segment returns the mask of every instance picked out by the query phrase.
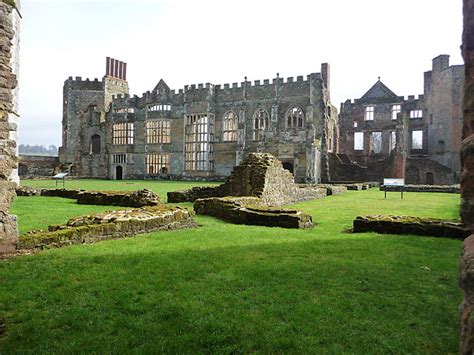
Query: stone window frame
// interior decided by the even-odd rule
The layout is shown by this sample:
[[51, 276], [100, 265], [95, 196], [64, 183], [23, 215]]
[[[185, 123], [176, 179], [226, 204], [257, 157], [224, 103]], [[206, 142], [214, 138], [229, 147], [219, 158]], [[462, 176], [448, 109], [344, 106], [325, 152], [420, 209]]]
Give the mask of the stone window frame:
[[401, 104], [393, 104], [391, 107], [391, 118], [392, 120], [396, 120], [398, 115], [401, 111]]
[[301, 108], [301, 107], [296, 106], [292, 106], [292, 107], [288, 109], [285, 115], [285, 120], [286, 128], [289, 129], [302, 129], [304, 128], [305, 120], [304, 112]]
[[394, 151], [392, 150], [396, 149], [397, 143], [397, 136], [396, 131], [390, 131], [389, 148], [389, 152]]
[[264, 131], [269, 128], [270, 116], [268, 112], [268, 111], [262, 108], [258, 108], [254, 113], [252, 117], [253, 117], [253, 141], [257, 141], [261, 140], [264, 136]]
[[224, 142], [230, 142], [237, 141], [238, 118], [238, 114], [234, 111], [233, 110], [229, 110], [224, 114], [222, 124], [222, 138]]
[[145, 162], [146, 172], [147, 175], [163, 175], [169, 174], [170, 170], [170, 153], [148, 153], [145, 158]]
[[185, 156], [184, 167], [184, 171], [214, 171], [214, 115], [211, 113], [205, 113], [203, 114], [186, 114], [185, 117], [184, 133], [185, 139], [185, 147], [184, 152]]
[[114, 113], [119, 114], [126, 114], [130, 113], [131, 114], [135, 113], [135, 109], [132, 107], [124, 107], [120, 108], [114, 108]]
[[[370, 135], [370, 151], [375, 153], [376, 154], [380, 154], [382, 151], [382, 131], [372, 131]], [[377, 147], [376, 145], [377, 143]]]
[[[424, 140], [423, 134], [424, 134], [423, 130], [419, 129], [415, 129], [411, 131], [411, 150], [423, 150]], [[415, 138], [419, 138], [420, 140], [420, 145], [415, 139]], [[417, 145], [415, 146], [414, 142], [415, 143], [416, 141]], [[415, 137], [415, 135], [417, 136], [419, 137]]]
[[162, 119], [164, 120], [147, 120], [145, 124], [146, 132], [146, 144], [164, 144], [171, 143], [171, 120]]
[[423, 118], [423, 110], [419, 109], [415, 109], [410, 111], [410, 119], [414, 119]]
[[128, 122], [121, 122], [119, 123], [114, 123], [112, 126], [112, 145], [129, 145], [134, 144], [134, 123]]
[[171, 111], [171, 105], [167, 104], [154, 104], [156, 105], [151, 105], [147, 106], [147, 112], [158, 112], [167, 111]]
[[374, 121], [375, 113], [375, 106], [370, 105], [365, 107], [365, 111], [364, 120], [367, 121]]
[[127, 154], [113, 154], [112, 157], [112, 164], [126, 164], [127, 162]]
[[[364, 143], [365, 138], [364, 136], [364, 132], [357, 131], [359, 132], [354, 132], [354, 141], [353, 150], [356, 151], [364, 151]], [[357, 136], [361, 137], [361, 145], [357, 144], [358, 141]], [[361, 148], [358, 148], [359, 147]]]
[[[90, 154], [92, 155], [96, 155], [101, 153], [101, 136], [98, 134], [96, 133], [92, 135], [90, 139]], [[98, 141], [97, 139], [98, 137]]]

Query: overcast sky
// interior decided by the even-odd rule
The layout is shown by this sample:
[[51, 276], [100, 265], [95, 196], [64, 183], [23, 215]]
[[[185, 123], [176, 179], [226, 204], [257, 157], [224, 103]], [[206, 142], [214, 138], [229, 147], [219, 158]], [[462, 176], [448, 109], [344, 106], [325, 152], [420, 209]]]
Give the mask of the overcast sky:
[[431, 59], [440, 54], [451, 54], [451, 64], [462, 64], [460, 50], [462, 27], [462, 0], [272, 0], [26, 0], [22, 0], [22, 16], [20, 83], [20, 144], [61, 145], [62, 91], [64, 80], [71, 76], [102, 78], [105, 73], [105, 57], [110, 56], [128, 63], [127, 73], [131, 94], [139, 94], [152, 89], [162, 77], [172, 89], [179, 89], [189, 84], [207, 83], [220, 84], [244, 81], [246, 75], [250, 81], [275, 78], [277, 72], [284, 78], [319, 72], [321, 62], [328, 62], [331, 67], [331, 95], [333, 104], [337, 107], [348, 98], [360, 98], [380, 76], [382, 81], [398, 95], [422, 94], [423, 88], [423, 72], [431, 69]]

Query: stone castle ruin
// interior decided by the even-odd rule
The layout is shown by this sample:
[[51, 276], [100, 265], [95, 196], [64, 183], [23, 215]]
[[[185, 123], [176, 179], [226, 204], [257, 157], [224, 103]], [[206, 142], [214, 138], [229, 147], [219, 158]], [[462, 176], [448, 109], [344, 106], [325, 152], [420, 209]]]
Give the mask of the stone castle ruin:
[[330, 100], [330, 72], [328, 64], [322, 64], [320, 72], [303, 77], [268, 80], [219, 85], [209, 84], [190, 85], [174, 91], [161, 79], [152, 91], [145, 92], [141, 97], [129, 95], [126, 63], [110, 58], [106, 59], [106, 74], [101, 81], [69, 77], [64, 84], [63, 107], [63, 141], [60, 150], [60, 162], [75, 176], [114, 179], [151, 179], [224, 180], [249, 153], [263, 152], [272, 154], [293, 174], [295, 181], [306, 183], [364, 181], [381, 181], [387, 177], [406, 178], [407, 183], [437, 185], [458, 183], [460, 168], [457, 157], [460, 151], [461, 103], [464, 74], [462, 65], [449, 66], [449, 56], [441, 55], [433, 59], [433, 69], [424, 73], [424, 95], [403, 97], [397, 95], [379, 80], [360, 99], [347, 101], [341, 105], [340, 116]]

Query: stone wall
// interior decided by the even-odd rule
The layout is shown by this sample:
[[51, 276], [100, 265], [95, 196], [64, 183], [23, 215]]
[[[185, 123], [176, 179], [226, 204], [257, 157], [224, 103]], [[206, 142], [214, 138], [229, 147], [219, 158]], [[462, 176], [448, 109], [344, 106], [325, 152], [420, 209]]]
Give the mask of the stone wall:
[[16, 14], [14, 8], [0, 0], [0, 44], [1, 48], [0, 53], [0, 254], [12, 252], [15, 248], [18, 238], [16, 218], [8, 214], [8, 210], [15, 195], [16, 182], [10, 181], [17, 167], [17, 147], [16, 136], [17, 126], [13, 121], [12, 116], [16, 116], [14, 99], [15, 97], [15, 89], [17, 85], [17, 79], [12, 67], [18, 59], [14, 60], [11, 55], [15, 53], [15, 49], [12, 45], [15, 38], [15, 30], [18, 30], [19, 22], [15, 23]]
[[233, 171], [225, 183], [217, 187], [199, 187], [184, 191], [168, 193], [168, 202], [192, 202], [199, 198], [231, 196], [251, 196], [260, 198], [264, 204], [277, 206], [302, 201], [325, 197], [327, 193], [326, 189], [318, 186], [310, 185], [302, 187], [294, 183], [293, 175], [288, 170], [284, 169], [281, 162], [272, 155], [265, 153], [250, 153], [238, 166], [234, 167]]
[[470, 235], [469, 231], [460, 221], [449, 221], [437, 219], [415, 217], [409, 216], [370, 215], [368, 216], [358, 216], [353, 222], [353, 230], [355, 233], [364, 232], [375, 232], [383, 234], [404, 234], [451, 238], [463, 240]]
[[177, 207], [169, 208], [161, 206], [154, 207], [145, 207], [140, 209], [104, 212], [85, 216], [72, 218], [64, 225], [56, 225], [50, 226], [48, 232], [40, 231], [33, 231], [21, 236], [18, 247], [21, 249], [31, 249], [49, 247], [60, 247], [75, 244], [93, 243], [99, 241], [114, 238], [119, 238], [143, 233], [147, 233], [159, 230], [167, 230], [196, 227], [189, 210]]
[[18, 172], [20, 177], [25, 178], [50, 177], [60, 172], [59, 157], [47, 156], [25, 155], [20, 155], [19, 166]]
[[[464, 223], [474, 232], [474, 0], [464, 0], [464, 5], [463, 9], [464, 17], [464, 25], [462, 50], [465, 63], [465, 77], [463, 111], [464, 116], [463, 133], [463, 138], [461, 150], [461, 217]], [[460, 285], [464, 292], [464, 300], [462, 306], [461, 319], [460, 354], [472, 354], [474, 351], [474, 235], [472, 235], [464, 241], [460, 264]]]
[[194, 209], [197, 214], [210, 215], [236, 224], [257, 225], [271, 227], [294, 228], [304, 229], [313, 227], [311, 216], [300, 211], [296, 210], [285, 209], [269, 207], [263, 205], [261, 199], [254, 197], [223, 197], [221, 198], [209, 198], [197, 200], [194, 204]]
[[158, 195], [152, 191], [145, 189], [133, 191], [91, 191], [68, 189], [37, 189], [26, 186], [17, 186], [16, 190], [17, 196], [36, 196], [59, 197], [72, 199], [76, 199], [78, 204], [103, 205], [109, 205], [129, 207], [135, 207], [154, 206], [163, 205]]

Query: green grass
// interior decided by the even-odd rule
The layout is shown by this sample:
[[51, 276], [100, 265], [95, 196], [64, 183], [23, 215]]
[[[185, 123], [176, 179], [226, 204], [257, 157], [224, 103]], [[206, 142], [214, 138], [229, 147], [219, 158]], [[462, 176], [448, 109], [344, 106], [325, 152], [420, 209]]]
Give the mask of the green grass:
[[[0, 353], [136, 352], [141, 353], [263, 352], [268, 353], [437, 353], [458, 352], [459, 306], [462, 296], [457, 284], [458, 262], [461, 245], [460, 241], [423, 237], [344, 233], [356, 215], [385, 213], [457, 219], [459, 194], [407, 193], [402, 201], [395, 192], [385, 201], [382, 192], [373, 189], [301, 203], [295, 206], [311, 214], [317, 225], [312, 231], [232, 225], [210, 217], [197, 216], [196, 221], [203, 225], [199, 229], [152, 233], [136, 237], [46, 251], [33, 256], [20, 257], [0, 263], [0, 316], [6, 320], [7, 333], [0, 340]], [[46, 210], [46, 203], [59, 203], [56, 198], [25, 198], [17, 198], [13, 210], [19, 214], [20, 225], [31, 215], [43, 210], [45, 216], [33, 228], [48, 224], [59, 213]], [[147, 186], [162, 195], [168, 187], [181, 188], [190, 184], [135, 182], [136, 186]], [[112, 182], [98, 182], [94, 189], [123, 189]], [[67, 209], [79, 215], [78, 205], [70, 204]]]

